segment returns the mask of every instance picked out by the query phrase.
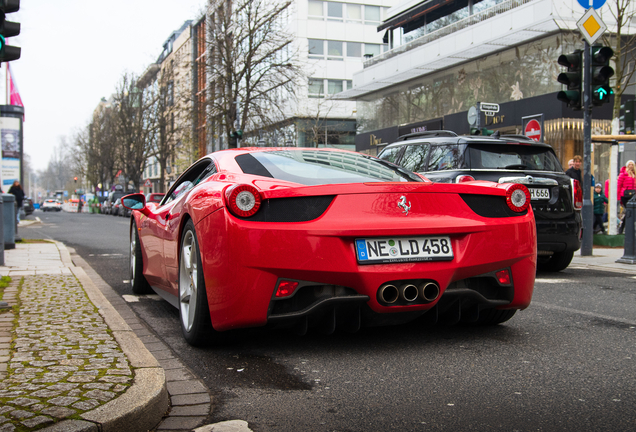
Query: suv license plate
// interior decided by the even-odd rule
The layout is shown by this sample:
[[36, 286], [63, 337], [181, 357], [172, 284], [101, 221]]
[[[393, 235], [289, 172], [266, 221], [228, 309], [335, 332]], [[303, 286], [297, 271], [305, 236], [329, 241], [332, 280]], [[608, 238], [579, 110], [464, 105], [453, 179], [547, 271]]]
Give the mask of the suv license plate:
[[530, 192], [531, 200], [549, 200], [550, 198], [550, 190], [547, 188], [528, 188], [529, 192]]
[[425, 261], [452, 260], [454, 257], [451, 242], [449, 236], [439, 236], [437, 237], [386, 238], [368, 238], [355, 240], [356, 252], [358, 263], [363, 264], [392, 263]]

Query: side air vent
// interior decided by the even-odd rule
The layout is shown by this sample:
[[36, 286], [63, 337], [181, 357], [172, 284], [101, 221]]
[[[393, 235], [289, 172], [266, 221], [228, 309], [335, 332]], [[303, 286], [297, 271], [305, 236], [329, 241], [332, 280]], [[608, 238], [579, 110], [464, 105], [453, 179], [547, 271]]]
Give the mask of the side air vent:
[[459, 194], [462, 198], [471, 209], [478, 215], [483, 217], [494, 218], [513, 217], [525, 215], [527, 214], [527, 210], [520, 212], [515, 212], [510, 209], [506, 203], [505, 197], [468, 194]]
[[260, 222], [302, 222], [314, 220], [321, 216], [326, 210], [334, 199], [334, 196], [313, 196], [309, 197], [300, 197], [269, 199], [265, 200], [261, 203], [261, 207], [257, 213], [251, 217], [239, 219]]

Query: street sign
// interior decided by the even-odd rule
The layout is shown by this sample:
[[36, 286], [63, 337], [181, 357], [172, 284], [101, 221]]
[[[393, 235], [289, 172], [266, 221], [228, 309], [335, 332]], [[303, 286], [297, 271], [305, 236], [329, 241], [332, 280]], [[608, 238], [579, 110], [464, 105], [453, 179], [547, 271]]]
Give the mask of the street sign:
[[499, 104], [491, 103], [486, 103], [482, 102], [481, 104], [480, 102], [480, 110], [483, 112], [492, 112], [496, 113], [499, 112], [500, 106], [499, 108]]
[[150, 179], [147, 179], [144, 184], [145, 187], [152, 187], [152, 181], [151, 183]]
[[577, 26], [588, 43], [592, 45], [598, 40], [607, 29], [607, 27], [593, 8], [590, 8], [577, 23]]
[[496, 114], [496, 112], [494, 111], [483, 111], [485, 116], [495, 116]]
[[578, 3], [586, 10], [590, 8], [596, 9], [600, 9], [606, 2], [606, 0], [578, 0]]
[[540, 123], [537, 120], [533, 119], [526, 124], [524, 131], [524, 135], [529, 138], [535, 141], [541, 141], [542, 132]]

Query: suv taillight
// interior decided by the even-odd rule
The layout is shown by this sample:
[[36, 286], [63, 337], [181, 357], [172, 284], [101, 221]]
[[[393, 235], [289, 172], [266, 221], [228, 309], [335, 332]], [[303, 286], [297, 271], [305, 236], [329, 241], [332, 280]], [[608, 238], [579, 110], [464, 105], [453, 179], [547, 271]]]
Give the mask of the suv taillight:
[[456, 177], [455, 182], [456, 183], [461, 183], [475, 180], [474, 177], [473, 177], [469, 175], [460, 175]]
[[571, 183], [573, 198], [573, 205], [575, 210], [581, 210], [583, 206], [583, 190], [581, 185], [579, 181], [575, 179], [571, 179]]

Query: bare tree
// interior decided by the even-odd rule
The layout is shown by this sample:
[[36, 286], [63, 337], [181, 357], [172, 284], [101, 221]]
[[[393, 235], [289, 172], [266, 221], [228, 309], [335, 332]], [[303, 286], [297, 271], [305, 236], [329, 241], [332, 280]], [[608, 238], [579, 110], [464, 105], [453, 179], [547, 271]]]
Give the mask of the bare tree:
[[[280, 99], [293, 96], [296, 82], [301, 75], [301, 68], [292, 44], [295, 39], [285, 27], [292, 0], [241, 0], [231, 1], [217, 0], [210, 18], [208, 43], [210, 47], [209, 69], [214, 81], [211, 88], [210, 109], [217, 132], [227, 137], [237, 130], [252, 130], [258, 128], [265, 128], [281, 118], [280, 114], [284, 105]], [[228, 147], [237, 147], [237, 139], [231, 139]]]
[[115, 136], [117, 140], [118, 156], [120, 165], [128, 181], [132, 181], [136, 190], [139, 189], [146, 161], [152, 151], [151, 143], [155, 142], [158, 132], [158, 121], [159, 115], [157, 95], [150, 86], [140, 90], [136, 85], [136, 79], [134, 75], [125, 74], [122, 78], [114, 95], [113, 107], [115, 119]]

